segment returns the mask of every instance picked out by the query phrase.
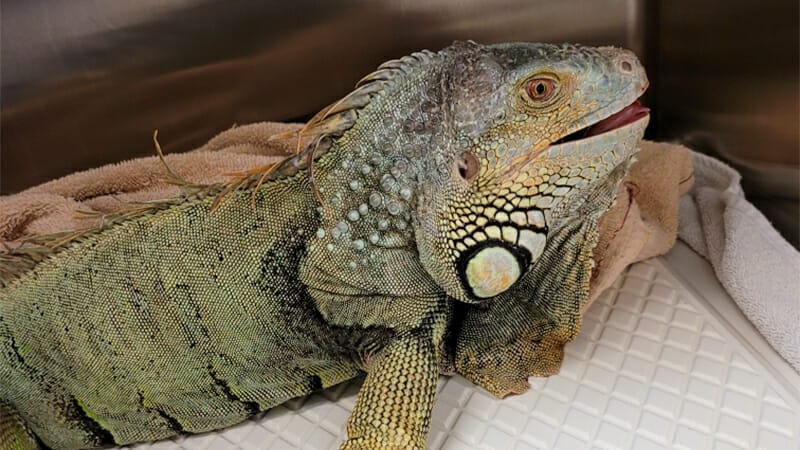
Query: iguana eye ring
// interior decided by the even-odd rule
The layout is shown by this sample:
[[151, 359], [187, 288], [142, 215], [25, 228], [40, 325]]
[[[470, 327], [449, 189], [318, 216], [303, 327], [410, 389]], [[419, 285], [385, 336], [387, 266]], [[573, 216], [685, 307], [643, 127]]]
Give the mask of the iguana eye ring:
[[548, 100], [552, 97], [556, 90], [556, 84], [554, 79], [542, 77], [538, 77], [530, 80], [525, 84], [525, 89], [526, 93], [530, 99], [539, 102]]
[[466, 181], [471, 181], [478, 175], [480, 168], [480, 163], [474, 155], [464, 150], [459, 156], [457, 160], [457, 167], [459, 175]]

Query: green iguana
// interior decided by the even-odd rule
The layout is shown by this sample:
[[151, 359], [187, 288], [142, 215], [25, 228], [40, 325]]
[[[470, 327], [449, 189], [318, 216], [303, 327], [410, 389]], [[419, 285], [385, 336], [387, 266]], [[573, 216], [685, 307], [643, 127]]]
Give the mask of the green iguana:
[[485, 46], [459, 42], [436, 53], [424, 51], [384, 64], [360, 81], [354, 91], [313, 118], [301, 133], [311, 142], [296, 156], [230, 184], [207, 186], [183, 198], [112, 217], [100, 228], [64, 236], [34, 238], [0, 257], [0, 448], [88, 448], [147, 441], [223, 428], [295, 397], [368, 373], [348, 423], [345, 448], [424, 448], [439, 372], [457, 372], [499, 396], [525, 390], [527, 376], [553, 373], [561, 362], [563, 344], [576, 335], [588, 289], [599, 217], [608, 209], [647, 125], [647, 110], [636, 101], [648, 85], [642, 66], [631, 52], [622, 49], [524, 43]]

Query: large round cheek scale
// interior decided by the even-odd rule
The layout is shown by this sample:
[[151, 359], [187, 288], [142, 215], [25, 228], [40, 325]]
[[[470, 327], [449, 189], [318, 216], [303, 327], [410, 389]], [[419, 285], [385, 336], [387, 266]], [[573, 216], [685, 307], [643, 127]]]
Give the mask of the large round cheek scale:
[[491, 246], [478, 251], [468, 262], [466, 268], [466, 279], [475, 295], [480, 298], [486, 298], [495, 296], [505, 291], [519, 279], [521, 271], [518, 260], [508, 249], [498, 246]]

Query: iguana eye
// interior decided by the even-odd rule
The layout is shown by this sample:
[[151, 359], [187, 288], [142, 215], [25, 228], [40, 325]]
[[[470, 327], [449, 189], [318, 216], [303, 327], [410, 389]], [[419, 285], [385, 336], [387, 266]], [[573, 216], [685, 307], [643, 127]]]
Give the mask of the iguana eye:
[[480, 164], [477, 158], [469, 152], [462, 152], [457, 161], [457, 166], [459, 174], [465, 181], [471, 181], [479, 174]]
[[537, 101], [545, 101], [551, 98], [554, 92], [556, 86], [554, 80], [547, 78], [535, 78], [528, 81], [525, 86], [526, 93], [530, 99]]

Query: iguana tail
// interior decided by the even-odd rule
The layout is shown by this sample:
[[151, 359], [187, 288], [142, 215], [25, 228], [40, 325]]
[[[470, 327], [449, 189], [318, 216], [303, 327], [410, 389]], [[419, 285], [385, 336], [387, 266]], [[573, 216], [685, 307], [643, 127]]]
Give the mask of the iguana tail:
[[33, 435], [30, 433], [21, 417], [18, 414], [10, 405], [0, 401], [0, 450], [37, 450], [39, 447]]

